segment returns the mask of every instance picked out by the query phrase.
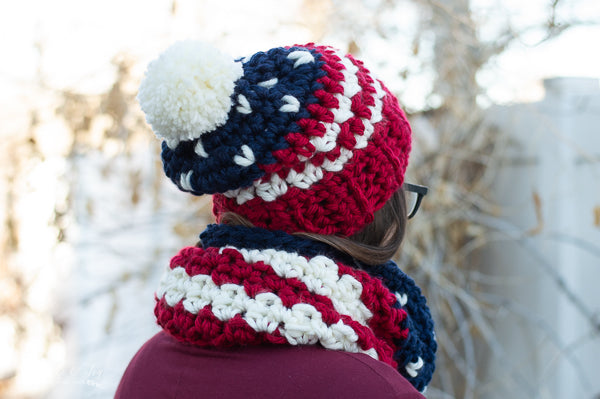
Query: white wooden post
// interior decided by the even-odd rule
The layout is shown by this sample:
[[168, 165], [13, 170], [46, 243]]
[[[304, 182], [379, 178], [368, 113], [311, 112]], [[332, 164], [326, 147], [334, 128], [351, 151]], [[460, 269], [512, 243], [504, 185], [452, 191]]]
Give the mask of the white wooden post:
[[[541, 102], [491, 108], [489, 117], [501, 130], [509, 134], [511, 142], [503, 156], [506, 161], [499, 171], [493, 194], [502, 207], [503, 233], [494, 238], [507, 238], [490, 243], [485, 252], [485, 271], [503, 279], [491, 289], [492, 295], [508, 299], [496, 320], [497, 333], [506, 351], [506, 355], [492, 354], [486, 380], [491, 382], [485, 398], [500, 398], [510, 394], [512, 398], [600, 398], [600, 261], [600, 90], [598, 80], [585, 78], [552, 78], [544, 81], [546, 96]], [[506, 381], [513, 381], [514, 389], [506, 390]]]

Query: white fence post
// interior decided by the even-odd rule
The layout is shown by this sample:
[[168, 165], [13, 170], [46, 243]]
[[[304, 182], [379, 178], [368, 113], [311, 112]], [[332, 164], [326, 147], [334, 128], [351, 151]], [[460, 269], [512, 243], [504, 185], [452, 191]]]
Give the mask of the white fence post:
[[[503, 281], [492, 288], [492, 295], [507, 298], [503, 311], [498, 315], [496, 325], [500, 341], [506, 349], [506, 357], [492, 355], [486, 380], [490, 382], [487, 398], [505, 397], [509, 392], [512, 398], [600, 398], [600, 240], [600, 89], [598, 80], [586, 78], [552, 78], [544, 81], [546, 96], [541, 102], [491, 108], [489, 114], [494, 124], [509, 135], [511, 142], [503, 156], [506, 161], [500, 169], [493, 194], [502, 207], [502, 218], [508, 222], [503, 240], [493, 241], [485, 248], [486, 271]], [[517, 382], [513, 391], [504, 387], [508, 379]]]

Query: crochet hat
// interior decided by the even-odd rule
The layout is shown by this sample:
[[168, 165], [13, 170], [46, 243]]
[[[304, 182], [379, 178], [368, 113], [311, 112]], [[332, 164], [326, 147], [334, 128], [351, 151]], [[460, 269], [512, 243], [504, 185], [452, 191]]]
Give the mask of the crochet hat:
[[158, 137], [162, 139], [162, 157], [166, 175], [182, 190], [196, 195], [213, 194], [213, 211], [217, 219], [225, 212], [231, 211], [244, 216], [257, 226], [290, 233], [299, 231], [350, 236], [371, 222], [374, 214], [402, 185], [411, 145], [410, 127], [396, 99], [381, 82], [374, 78], [361, 62], [330, 47], [311, 44], [276, 48], [236, 60], [203, 43], [184, 41], [173, 45], [149, 65], [139, 91], [138, 99], [149, 123]]

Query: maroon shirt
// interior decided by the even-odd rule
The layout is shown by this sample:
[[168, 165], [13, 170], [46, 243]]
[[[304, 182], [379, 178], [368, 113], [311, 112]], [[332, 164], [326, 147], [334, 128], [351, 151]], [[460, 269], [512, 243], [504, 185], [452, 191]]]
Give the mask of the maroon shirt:
[[189, 346], [178, 342], [164, 332], [160, 332], [142, 346], [130, 363], [123, 376], [116, 393], [115, 399], [184, 399], [223, 398], [266, 399], [275, 398], [298, 399], [314, 398], [425, 399], [409, 382], [390, 366], [366, 355], [327, 350], [317, 346], [264, 345], [225, 349], [202, 348]]

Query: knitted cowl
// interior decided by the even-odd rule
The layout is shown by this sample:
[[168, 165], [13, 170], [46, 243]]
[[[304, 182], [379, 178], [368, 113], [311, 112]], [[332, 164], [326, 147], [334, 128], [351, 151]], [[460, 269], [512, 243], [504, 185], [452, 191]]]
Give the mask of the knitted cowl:
[[278, 231], [218, 224], [209, 226], [200, 236], [202, 247], [185, 247], [173, 258], [156, 294], [155, 316], [165, 331], [181, 342], [206, 347], [225, 347], [266, 344], [283, 345], [319, 345], [326, 349], [365, 354], [393, 366], [419, 391], [424, 391], [433, 374], [436, 346], [431, 315], [419, 287], [391, 261], [377, 266], [366, 266], [324, 244]]

